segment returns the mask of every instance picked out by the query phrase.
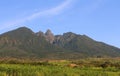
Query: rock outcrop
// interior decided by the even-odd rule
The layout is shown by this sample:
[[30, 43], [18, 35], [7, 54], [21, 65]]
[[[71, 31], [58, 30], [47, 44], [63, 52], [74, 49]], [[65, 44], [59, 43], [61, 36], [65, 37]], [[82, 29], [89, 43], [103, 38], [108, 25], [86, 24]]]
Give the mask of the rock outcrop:
[[46, 40], [52, 44], [53, 43], [55, 38], [52, 32], [50, 32], [52, 31], [48, 29], [45, 34], [45, 36]]

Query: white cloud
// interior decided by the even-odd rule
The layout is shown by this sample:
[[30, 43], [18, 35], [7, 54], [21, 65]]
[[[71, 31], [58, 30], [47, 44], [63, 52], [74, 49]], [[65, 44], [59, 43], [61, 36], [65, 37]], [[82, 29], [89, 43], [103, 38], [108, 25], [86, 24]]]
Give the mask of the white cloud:
[[27, 17], [20, 19], [15, 20], [1, 24], [2, 25], [0, 29], [0, 30], [7, 29], [12, 27], [17, 26], [20, 24], [25, 22], [28, 21], [38, 18], [42, 16], [52, 15], [56, 15], [60, 13], [70, 6], [73, 0], [65, 0], [63, 3], [53, 8], [47, 10], [36, 12], [38, 13], [34, 13]]
[[67, 0], [58, 6], [51, 9], [46, 10], [41, 12], [35, 13], [27, 18], [27, 20], [30, 20], [41, 16], [50, 15], [56, 15], [60, 13], [61, 12], [71, 4], [73, 0]]

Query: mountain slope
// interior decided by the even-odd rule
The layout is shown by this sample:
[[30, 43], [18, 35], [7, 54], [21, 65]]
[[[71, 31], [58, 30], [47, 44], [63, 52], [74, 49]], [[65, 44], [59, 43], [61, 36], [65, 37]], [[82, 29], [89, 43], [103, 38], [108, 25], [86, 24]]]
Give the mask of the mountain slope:
[[[41, 57], [43, 56], [43, 52], [44, 53], [50, 52], [49, 53], [53, 51], [53, 52], [59, 49], [59, 48], [56, 47], [52, 45], [48, 42], [46, 40], [44, 36], [38, 36], [33, 32], [29, 29], [25, 27], [21, 27], [23, 28], [19, 28], [15, 30], [5, 33], [0, 36], [0, 55], [3, 56], [8, 56], [17, 57], [21, 56], [25, 57], [23, 56], [31, 57], [29, 56]], [[45, 55], [44, 56], [45, 58]]]
[[45, 34], [42, 32], [34, 33], [33, 31], [28, 28], [24, 27], [22, 27], [15, 30], [7, 32], [1, 35], [0, 36], [0, 57], [19, 57], [17, 58], [26, 57], [35, 57], [39, 58], [56, 59], [76, 59], [88, 57], [98, 57], [96, 56], [103, 57], [119, 57], [120, 55], [120, 49], [101, 42], [96, 41], [90, 38], [85, 35], [79, 35], [71, 32], [65, 33], [62, 35], [58, 35], [54, 36], [54, 35], [49, 29]]
[[56, 36], [55, 46], [56, 45], [63, 47], [63, 48], [71, 50], [78, 53], [81, 53], [88, 56], [112, 56], [110, 57], [120, 56], [120, 49], [117, 48], [113, 46], [111, 46], [102, 42], [99, 42], [94, 40], [90, 38], [85, 35], [78, 35], [71, 32], [67, 32], [69, 33], [65, 33], [61, 36]]

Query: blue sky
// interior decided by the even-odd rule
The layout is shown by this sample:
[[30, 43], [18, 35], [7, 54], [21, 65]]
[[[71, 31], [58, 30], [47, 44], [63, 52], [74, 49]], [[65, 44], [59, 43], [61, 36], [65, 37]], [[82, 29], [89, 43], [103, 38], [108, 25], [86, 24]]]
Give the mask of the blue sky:
[[44, 32], [48, 29], [50, 29], [52, 30], [54, 34], [62, 34], [62, 33], [70, 31], [79, 34], [85, 34], [94, 39], [98, 41], [101, 41], [115, 46], [120, 47], [120, 29], [119, 31], [120, 25], [120, 0], [1, 0], [0, 3], [0, 33], [3, 33], [16, 28], [24, 26], [31, 28], [32, 30], [36, 32], [40, 30]]

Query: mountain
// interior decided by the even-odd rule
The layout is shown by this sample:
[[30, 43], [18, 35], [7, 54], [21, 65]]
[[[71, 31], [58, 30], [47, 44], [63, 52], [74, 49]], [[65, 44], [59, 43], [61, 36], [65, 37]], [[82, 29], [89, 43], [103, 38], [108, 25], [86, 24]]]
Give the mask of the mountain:
[[89, 57], [119, 57], [120, 55], [120, 49], [116, 47], [106, 44], [105, 43], [96, 41], [92, 39], [85, 35], [81, 35], [70, 32], [65, 33], [62, 35], [54, 35], [49, 29], [44, 33], [40, 31], [36, 33], [35, 33], [30, 29], [26, 27], [23, 27], [4, 33], [0, 35], [0, 57], [14, 57], [19, 58], [30, 57], [28, 58], [34, 57], [39, 58], [56, 59], [77, 59]]
[[112, 56], [110, 57], [120, 56], [120, 49], [113, 46], [111, 46], [102, 42], [99, 42], [92, 39], [85, 35], [78, 35], [71, 32], [67, 32], [69, 33], [65, 33], [61, 36], [56, 36], [55, 46], [56, 45], [57, 45], [63, 48], [76, 52], [80, 54], [82, 53], [83, 56], [88, 56], [92, 57], [99, 56], [105, 57], [103, 56]]
[[44, 36], [40, 35], [37, 34], [33, 32], [29, 29], [25, 27], [20, 27], [22, 28], [19, 28], [15, 30], [5, 33], [1, 35], [0, 36], [0, 56], [5, 57], [7, 56], [10, 57], [8, 56], [13, 57], [44, 57], [48, 54], [57, 50], [59, 50], [59, 48], [53, 45], [52, 45], [47, 41], [46, 40]]

